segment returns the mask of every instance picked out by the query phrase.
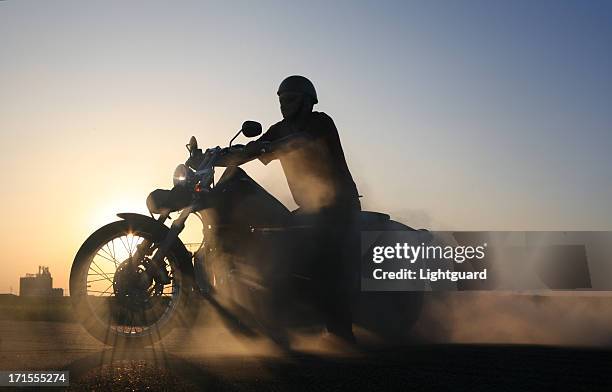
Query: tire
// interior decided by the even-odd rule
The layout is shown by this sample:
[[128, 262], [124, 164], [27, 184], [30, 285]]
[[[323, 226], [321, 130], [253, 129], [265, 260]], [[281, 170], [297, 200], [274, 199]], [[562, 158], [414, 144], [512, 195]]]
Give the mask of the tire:
[[[83, 244], [75, 256], [70, 275], [70, 291], [71, 301], [76, 315], [86, 330], [95, 338], [106, 345], [119, 346], [142, 346], [151, 345], [164, 337], [176, 326], [189, 324], [193, 315], [189, 310], [194, 284], [193, 269], [190, 260], [178, 259], [182, 244], [178, 241], [165, 257], [166, 267], [172, 279], [170, 284], [165, 286], [156, 285], [143, 289], [138, 296], [127, 295], [117, 296], [118, 278], [122, 266], [120, 253], [125, 253], [129, 249], [134, 249], [140, 238], [149, 240], [154, 245], [160, 244], [167, 232], [166, 226], [145, 222], [129, 222], [124, 220], [111, 223], [94, 232]], [[142, 306], [134, 305], [135, 298], [144, 303]], [[129, 240], [133, 241], [127, 247], [124, 243]], [[120, 250], [120, 244], [124, 244], [125, 250]], [[111, 286], [103, 292], [102, 286]], [[155, 295], [145, 293], [152, 289]], [[91, 288], [101, 287], [97, 292]], [[123, 304], [130, 301], [130, 306]]]

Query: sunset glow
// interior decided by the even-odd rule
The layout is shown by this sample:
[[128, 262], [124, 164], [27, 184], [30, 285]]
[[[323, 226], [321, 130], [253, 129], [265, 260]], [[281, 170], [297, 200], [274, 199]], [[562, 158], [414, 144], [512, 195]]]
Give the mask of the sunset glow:
[[[117, 212], [147, 213], [145, 199], [156, 188], [171, 188], [173, 169], [187, 158], [185, 145], [194, 134], [203, 148], [226, 145], [245, 119], [260, 121], [265, 129], [281, 119], [276, 93], [277, 84], [287, 75], [304, 73], [316, 83], [320, 98], [315, 110], [327, 112], [334, 120], [364, 208], [384, 212], [411, 226], [438, 229], [485, 230], [612, 230], [611, 114], [608, 105], [612, 101], [610, 7], [582, 7], [581, 3], [538, 2], [528, 9], [521, 2], [425, 3], [309, 3], [289, 9], [282, 2], [265, 2], [253, 19], [248, 2], [227, 4], [188, 1], [179, 6], [166, 2], [86, 2], [54, 1], [52, 7], [29, 1], [0, 1], [0, 110], [0, 153], [3, 217], [0, 237], [3, 271], [0, 281], [0, 292], [17, 292], [19, 276], [35, 271], [38, 265], [49, 265], [56, 286], [67, 288], [71, 262], [83, 240], [101, 226], [115, 220]], [[251, 162], [244, 169], [290, 208], [294, 206], [279, 164]], [[199, 229], [194, 226], [185, 242], [197, 242]]]

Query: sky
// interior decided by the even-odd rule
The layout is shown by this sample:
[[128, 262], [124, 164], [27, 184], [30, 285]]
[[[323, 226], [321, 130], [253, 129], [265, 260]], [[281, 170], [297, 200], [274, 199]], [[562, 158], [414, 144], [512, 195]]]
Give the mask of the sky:
[[[0, 202], [4, 207], [0, 239], [0, 292], [18, 291], [18, 277], [36, 271], [38, 265], [49, 265], [56, 287], [67, 287], [71, 262], [81, 243], [97, 228], [114, 220], [114, 213], [129, 211], [146, 213], [145, 198], [152, 189], [170, 187], [173, 168], [187, 158], [184, 146], [193, 134], [204, 148], [226, 144], [245, 119], [258, 120], [266, 128], [281, 119], [275, 90], [283, 77], [302, 73], [314, 82], [321, 102], [314, 109], [330, 114], [338, 128], [347, 160], [366, 209], [384, 212], [408, 225], [436, 230], [612, 230], [612, 72], [612, 3], [605, 1], [270, 1], [176, 1], [51, 1], [8, 0], [0, 3]], [[251, 162], [244, 168], [291, 209], [293, 205], [280, 165]], [[197, 240], [191, 228], [184, 241]]]

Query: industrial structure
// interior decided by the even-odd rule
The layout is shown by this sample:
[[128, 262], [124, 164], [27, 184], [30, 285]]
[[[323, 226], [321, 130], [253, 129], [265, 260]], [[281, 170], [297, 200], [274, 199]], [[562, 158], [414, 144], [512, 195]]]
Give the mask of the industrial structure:
[[26, 276], [20, 278], [19, 296], [38, 297], [59, 297], [63, 296], [63, 288], [52, 288], [52, 278], [48, 267], [43, 266], [39, 266], [37, 274], [26, 274]]

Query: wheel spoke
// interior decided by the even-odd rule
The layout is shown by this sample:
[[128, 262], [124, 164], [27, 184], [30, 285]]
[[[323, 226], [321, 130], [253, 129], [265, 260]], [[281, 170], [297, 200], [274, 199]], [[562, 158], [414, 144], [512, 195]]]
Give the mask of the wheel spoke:
[[130, 243], [133, 255], [134, 254], [137, 249], [137, 246], [140, 238], [139, 236], [131, 235], [130, 239]]
[[140, 236], [132, 235], [131, 234], [130, 242], [133, 255], [134, 254], [136, 253], [137, 247], [141, 238]]
[[[106, 253], [106, 254], [112, 258], [112, 261], [115, 265], [115, 269], [118, 266], [117, 261], [113, 254], [110, 253], [110, 248], [108, 247], [108, 243], [105, 245], [106, 246], [100, 249]], [[108, 252], [106, 249], [104, 248], [108, 248]]]
[[100, 281], [105, 281], [108, 279], [104, 278], [99, 279], [89, 280], [88, 279], [87, 283], [92, 283]]
[[117, 266], [116, 262], [99, 253], [95, 253], [97, 254], [93, 257], [98, 256], [99, 256], [106, 260], [115, 264], [115, 266]]
[[133, 237], [129, 235], [128, 235], [124, 238], [126, 238], [126, 243], [128, 244], [130, 256], [131, 257], [133, 253], [133, 242], [132, 244]]
[[[104, 294], [106, 294], [111, 287], [113, 287], [113, 283], [111, 281], [111, 283], [104, 291], [88, 290], [88, 292], [94, 292]], [[101, 294], [100, 296], [102, 296]]]
[[90, 264], [90, 269], [94, 270], [96, 272], [100, 272], [101, 275], [105, 276], [107, 280], [111, 282], [112, 285], [113, 280], [95, 263], [96, 262], [92, 260], [92, 262], [98, 269], [98, 271], [96, 271]]
[[116, 253], [114, 245], [114, 239], [110, 241], [111, 246], [112, 244], [112, 249], [113, 259], [116, 260]]
[[[124, 241], [124, 236], [119, 237], [119, 238], [124, 247], [124, 249], [128, 252], [130, 259], [132, 256], [131, 250], [126, 244], [126, 243], [128, 241]], [[127, 238], [125, 239], [127, 240]]]

